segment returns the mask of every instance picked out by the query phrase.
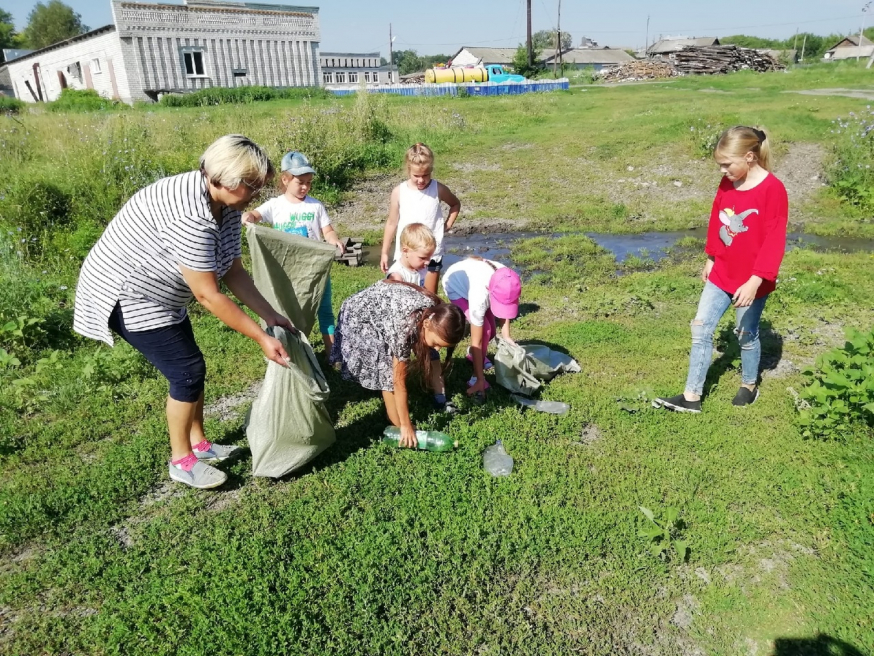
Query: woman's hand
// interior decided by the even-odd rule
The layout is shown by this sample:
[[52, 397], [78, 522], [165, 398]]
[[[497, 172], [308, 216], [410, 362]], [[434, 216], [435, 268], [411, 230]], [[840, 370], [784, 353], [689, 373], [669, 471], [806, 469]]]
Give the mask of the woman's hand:
[[241, 223], [244, 225], [252, 225], [261, 221], [260, 215], [254, 212], [245, 212], [241, 218]]
[[278, 313], [274, 313], [270, 315], [262, 317], [268, 326], [280, 326], [289, 330], [293, 334], [297, 334], [297, 329], [289, 319]]
[[386, 274], [390, 267], [389, 262], [389, 255], [385, 253], [381, 253], [380, 268], [383, 274]]
[[708, 258], [702, 270], [701, 277], [702, 281], [706, 283], [709, 279], [709, 277], [714, 265], [714, 260], [709, 258]]
[[263, 333], [258, 342], [264, 354], [267, 359], [284, 367], [287, 367], [290, 359], [281, 342], [277, 339]]
[[762, 282], [762, 277], [754, 276], [743, 285], [736, 291], [732, 298], [735, 307], [747, 307], [751, 305], [756, 298], [756, 294]]
[[409, 448], [417, 448], [416, 428], [410, 423], [400, 426], [400, 439], [399, 443], [400, 447]]
[[478, 378], [476, 383], [472, 386], [467, 389], [466, 393], [469, 397], [476, 394], [480, 394], [484, 398], [486, 393], [485, 386], [485, 380]]

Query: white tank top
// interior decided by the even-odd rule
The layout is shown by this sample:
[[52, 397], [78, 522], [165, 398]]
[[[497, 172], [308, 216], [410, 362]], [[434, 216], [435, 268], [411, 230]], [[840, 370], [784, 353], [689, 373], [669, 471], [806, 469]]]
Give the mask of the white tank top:
[[444, 217], [438, 194], [438, 184], [436, 180], [432, 179], [428, 187], [421, 191], [410, 187], [406, 181], [399, 186], [399, 218], [396, 235], [395, 261], [399, 260], [401, 253], [400, 236], [404, 227], [413, 223], [422, 223], [432, 230], [436, 241], [436, 247], [432, 259], [440, 261], [443, 254]]

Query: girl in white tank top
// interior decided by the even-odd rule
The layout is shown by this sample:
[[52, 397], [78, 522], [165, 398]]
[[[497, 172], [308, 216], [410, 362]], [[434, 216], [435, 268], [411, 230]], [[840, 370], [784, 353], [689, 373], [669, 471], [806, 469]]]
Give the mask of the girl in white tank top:
[[[409, 179], [397, 186], [391, 194], [389, 215], [384, 232], [380, 266], [384, 274], [389, 268], [389, 250], [395, 241], [394, 261], [398, 260], [401, 252], [400, 233], [408, 224], [422, 223], [431, 230], [436, 240], [436, 247], [425, 277], [425, 288], [436, 294], [442, 263], [444, 232], [453, 226], [460, 210], [460, 201], [447, 187], [432, 178], [434, 156], [431, 150], [423, 144], [416, 144], [407, 151], [405, 160]], [[444, 221], [441, 202], [449, 206], [449, 216]]]

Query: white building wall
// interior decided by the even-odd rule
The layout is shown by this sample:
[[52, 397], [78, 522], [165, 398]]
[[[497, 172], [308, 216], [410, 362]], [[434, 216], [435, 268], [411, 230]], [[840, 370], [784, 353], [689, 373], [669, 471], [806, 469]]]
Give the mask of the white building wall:
[[[240, 7], [153, 5], [113, 0], [112, 8], [131, 85], [130, 93], [134, 100], [146, 100], [164, 92], [188, 92], [216, 86], [228, 87], [258, 85], [282, 87], [320, 85], [321, 76], [318, 59], [320, 31], [317, 9], [301, 8], [293, 12], [270, 10], [266, 4], [263, 10]], [[191, 75], [185, 71], [184, 52], [200, 52], [204, 68], [203, 75]]]
[[52, 50], [41, 52], [10, 62], [8, 68], [16, 97], [26, 102], [36, 102], [24, 82], [29, 81], [34, 93], [38, 93], [33, 66], [37, 64], [37, 73], [45, 101], [54, 101], [59, 97], [63, 87], [58, 73], [62, 74], [67, 87], [74, 89], [92, 88], [105, 98], [117, 98], [125, 102], [132, 101], [120, 40], [117, 32], [111, 31]]

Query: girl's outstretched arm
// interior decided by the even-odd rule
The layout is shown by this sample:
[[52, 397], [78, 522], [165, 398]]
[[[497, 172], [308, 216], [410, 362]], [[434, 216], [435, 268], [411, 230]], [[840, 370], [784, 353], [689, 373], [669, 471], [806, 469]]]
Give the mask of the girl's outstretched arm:
[[445, 223], [445, 230], [450, 230], [453, 226], [459, 214], [461, 206], [460, 200], [444, 185], [438, 182], [438, 196], [439, 200], [445, 203], [450, 207], [449, 214]]
[[380, 267], [383, 273], [387, 273], [389, 266], [389, 252], [395, 237], [399, 219], [399, 198], [400, 192], [399, 187], [395, 187], [391, 194], [390, 201], [389, 215], [385, 226], [380, 263]]
[[[390, 393], [384, 393], [387, 411], [392, 422], [400, 427], [400, 447], [416, 448], [417, 444], [415, 433], [415, 428], [412, 423], [409, 415], [408, 398], [406, 385], [407, 367], [407, 362], [395, 358], [393, 360], [393, 379], [394, 391]], [[389, 406], [390, 400], [394, 402], [394, 408]]]
[[340, 240], [340, 239], [332, 225], [328, 225], [322, 229], [322, 233], [326, 242], [336, 247], [341, 254], [345, 250], [343, 245]]

